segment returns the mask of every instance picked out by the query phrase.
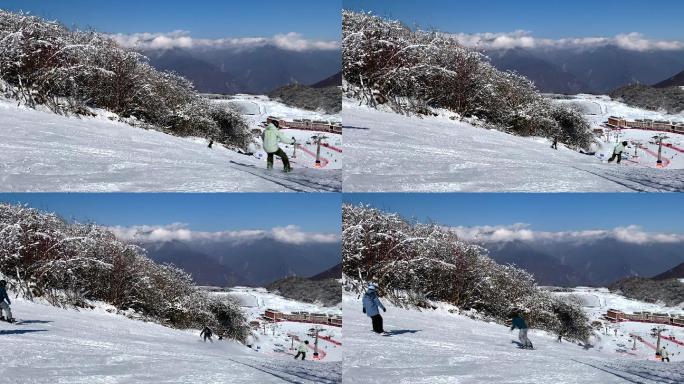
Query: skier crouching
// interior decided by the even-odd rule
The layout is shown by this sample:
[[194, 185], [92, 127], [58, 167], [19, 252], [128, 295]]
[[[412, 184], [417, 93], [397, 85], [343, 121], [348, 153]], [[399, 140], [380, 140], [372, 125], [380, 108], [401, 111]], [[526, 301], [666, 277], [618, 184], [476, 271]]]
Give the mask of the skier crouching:
[[617, 144], [614, 148], [613, 154], [612, 155], [608, 160], [608, 162], [611, 162], [617, 158], [617, 164], [620, 164], [622, 156], [622, 154], [625, 150], [626, 146], [627, 147], [628, 143], [627, 141], [623, 141], [623, 142]]
[[297, 349], [297, 353], [294, 358], [296, 360], [301, 354], [301, 360], [305, 360], [307, 349], [308, 351], [308, 346], [309, 342], [308, 340], [301, 343], [300, 343]]
[[380, 301], [377, 292], [377, 285], [373, 284], [369, 284], [368, 288], [364, 296], [362, 301], [363, 305], [363, 311], [366, 315], [370, 317], [372, 321], [373, 331], [377, 333], [384, 333], [383, 324], [383, 319], [379, 311], [379, 307], [386, 313], [386, 309]]
[[4, 316], [5, 321], [12, 323], [16, 321], [15, 320], [12, 315], [11, 309], [10, 308], [11, 302], [6, 290], [7, 282], [4, 280], [0, 280], [0, 315], [6, 314], [5, 318]]
[[511, 331], [517, 328], [519, 329], [519, 339], [521, 346], [521, 348], [526, 349], [533, 349], [533, 346], [527, 335], [528, 333], [528, 327], [525, 321], [519, 312], [515, 312], [513, 315], [512, 322]]
[[280, 157], [283, 163], [285, 173], [292, 171], [288, 157], [284, 151], [278, 146], [279, 141], [286, 144], [295, 144], [295, 140], [286, 137], [279, 129], [279, 121], [273, 121], [268, 124], [262, 135], [263, 147], [267, 155], [267, 169], [273, 169], [274, 155]]
[[199, 337], [203, 337], [204, 342], [206, 342], [208, 338], [208, 340], [213, 343], [212, 334], [213, 336], [213, 331], [207, 326], [205, 326], [201, 332]]

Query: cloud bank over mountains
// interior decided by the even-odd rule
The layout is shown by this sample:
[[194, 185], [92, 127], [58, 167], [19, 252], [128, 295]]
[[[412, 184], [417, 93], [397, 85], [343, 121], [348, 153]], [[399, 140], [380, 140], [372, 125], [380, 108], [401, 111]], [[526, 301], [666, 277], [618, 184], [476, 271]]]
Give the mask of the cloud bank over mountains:
[[304, 38], [301, 34], [294, 32], [276, 35], [272, 37], [252, 37], [209, 39], [198, 39], [191, 37], [191, 31], [177, 30], [172, 32], [163, 33], [112, 34], [108, 35], [124, 47], [141, 50], [173, 49], [178, 48], [186, 49], [199, 48], [210, 48], [246, 49], [256, 47], [273, 46], [285, 50], [299, 52], [317, 50], [339, 50], [341, 46], [340, 41], [313, 40]]
[[289, 225], [282, 227], [276, 227], [269, 230], [259, 230], [220, 231], [214, 232], [193, 231], [185, 223], [175, 223], [170, 225], [154, 226], [145, 225], [128, 227], [118, 226], [108, 228], [120, 239], [129, 241], [146, 242], [185, 241], [225, 241], [239, 243], [253, 242], [263, 239], [272, 239], [284, 243], [296, 245], [318, 243], [335, 243], [340, 241], [339, 235], [332, 233], [319, 233], [302, 231], [297, 225]]
[[462, 44], [468, 47], [486, 50], [521, 48], [528, 49], [565, 49], [574, 48], [578, 49], [599, 47], [612, 45], [624, 49], [632, 51], [663, 51], [684, 50], [684, 41], [664, 40], [649, 39], [642, 34], [637, 32], [619, 34], [613, 37], [593, 37], [573, 38], [551, 39], [534, 37], [530, 31], [518, 30], [513, 32], [501, 33], [483, 33], [469, 34], [463, 33], [449, 34]]
[[644, 231], [641, 227], [633, 225], [606, 230], [561, 231], [557, 232], [533, 231], [528, 224], [519, 223], [505, 226], [448, 227], [464, 240], [485, 243], [492, 243], [514, 241], [534, 242], [538, 241], [555, 242], [562, 241], [566, 242], [583, 243], [604, 239], [614, 239], [621, 242], [635, 244], [649, 244], [666, 243], [670, 244], [684, 242], [684, 234], [664, 233], [655, 233]]

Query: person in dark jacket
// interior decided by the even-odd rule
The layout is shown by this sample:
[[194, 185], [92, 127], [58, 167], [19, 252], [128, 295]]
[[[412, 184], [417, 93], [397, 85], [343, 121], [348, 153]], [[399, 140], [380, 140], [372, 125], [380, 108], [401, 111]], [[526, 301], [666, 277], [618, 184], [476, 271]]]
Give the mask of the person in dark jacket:
[[558, 139], [554, 137], [553, 140], [553, 144], [552, 142], [551, 148], [557, 150]]
[[0, 280], [0, 315], [6, 314], [5, 320], [9, 322], [15, 322], [10, 308], [11, 302], [6, 290], [7, 282], [4, 280]]
[[519, 312], [513, 314], [511, 330], [519, 329], [519, 339], [521, 346], [521, 348], [526, 349], [533, 349], [533, 345], [527, 336], [528, 331], [528, 327], [525, 321]]
[[213, 148], [214, 141], [213, 138], [211, 138], [208, 145], [208, 148], [211, 149]]
[[212, 337], [213, 333], [213, 331], [207, 326], [206, 325], [202, 331], [201, 330], [200, 337], [203, 337], [205, 343], [209, 338], [209, 341], [213, 343]]
[[370, 317], [372, 321], [373, 331], [377, 333], [384, 333], [383, 323], [383, 319], [378, 309], [382, 309], [386, 313], [386, 309], [380, 301], [377, 292], [377, 285], [373, 284], [370, 284], [362, 300], [363, 304], [363, 311], [366, 315]]

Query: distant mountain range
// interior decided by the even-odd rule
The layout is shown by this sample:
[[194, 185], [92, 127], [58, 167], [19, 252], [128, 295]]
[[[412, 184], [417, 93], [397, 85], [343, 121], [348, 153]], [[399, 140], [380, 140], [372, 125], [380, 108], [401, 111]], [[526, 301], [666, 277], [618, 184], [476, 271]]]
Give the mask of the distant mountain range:
[[684, 86], [684, 71], [681, 72], [665, 80], [654, 85], [655, 88], [664, 88], [677, 86], [681, 87]]
[[341, 279], [342, 277], [342, 265], [343, 264], [339, 263], [338, 264], [325, 271], [318, 274], [309, 278], [312, 280], [316, 280], [335, 279]]
[[276, 280], [291, 276], [313, 276], [326, 271], [340, 262], [341, 256], [340, 243], [314, 243], [294, 244], [280, 242], [274, 239], [264, 238], [257, 241], [191, 241], [187, 242], [175, 240], [140, 244], [147, 252], [149, 257], [156, 262], [172, 264], [182, 269], [191, 275], [194, 281], [200, 285], [227, 286], [243, 285], [248, 286], [264, 286]]
[[643, 109], [652, 110], [663, 110], [672, 114], [676, 114], [684, 111], [684, 89], [677, 87], [673, 87], [659, 88], [645, 85], [633, 84], [611, 91], [609, 94], [611, 98], [622, 101], [628, 105]]
[[315, 84], [311, 85], [314, 88], [322, 88], [334, 86], [342, 86], [342, 73], [341, 71]]
[[636, 244], [619, 241], [613, 238], [603, 238], [584, 242], [562, 241], [540, 241], [528, 242], [520, 240], [483, 244], [488, 249], [490, 257], [499, 263], [514, 264], [532, 273], [541, 285], [571, 286], [585, 285], [592, 286], [605, 286], [618, 280], [631, 276], [652, 277], [684, 262], [684, 243], [654, 243]]
[[531, 49], [517, 48], [501, 50], [491, 50], [483, 53], [489, 56], [493, 65], [501, 69], [516, 71], [532, 80], [541, 92], [570, 94], [583, 93], [593, 93], [604, 94], [619, 87], [635, 83], [656, 84], [681, 71], [684, 67], [684, 50], [664, 51], [632, 51], [613, 46], [580, 49], [576, 48], [543, 48]]
[[682, 263], [664, 272], [653, 277], [654, 280], [662, 280], [675, 278], [680, 279], [684, 279], [684, 263]]
[[151, 65], [159, 69], [174, 71], [192, 81], [200, 92], [230, 94], [241, 93], [264, 94], [281, 86], [294, 83], [310, 85], [329, 80], [330, 76], [339, 72], [341, 67], [341, 53], [337, 50], [289, 51], [271, 45], [239, 49], [231, 48], [198, 48], [186, 49], [178, 48], [142, 51], [149, 59]]

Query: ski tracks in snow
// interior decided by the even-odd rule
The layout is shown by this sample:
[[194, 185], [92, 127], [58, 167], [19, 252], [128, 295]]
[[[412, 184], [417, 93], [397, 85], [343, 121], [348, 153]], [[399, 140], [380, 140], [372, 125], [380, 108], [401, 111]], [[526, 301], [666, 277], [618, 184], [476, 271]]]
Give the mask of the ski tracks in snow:
[[684, 382], [684, 365], [675, 363], [675, 364], [647, 361], [647, 362], [630, 360], [601, 361], [593, 360], [589, 362], [587, 361], [573, 360], [579, 363], [604, 372], [609, 373], [624, 380], [629, 383], [644, 384], [678, 384]]

